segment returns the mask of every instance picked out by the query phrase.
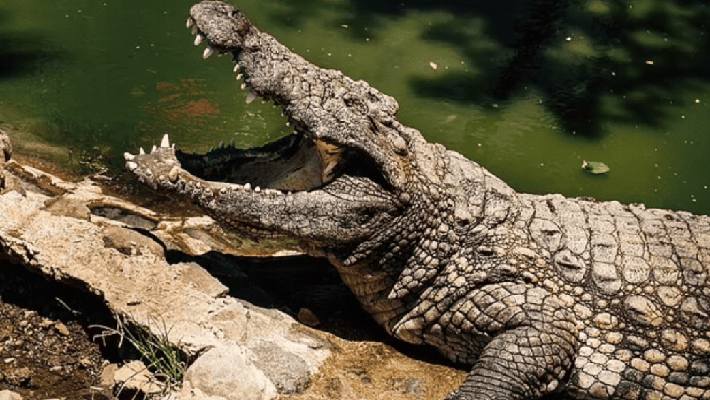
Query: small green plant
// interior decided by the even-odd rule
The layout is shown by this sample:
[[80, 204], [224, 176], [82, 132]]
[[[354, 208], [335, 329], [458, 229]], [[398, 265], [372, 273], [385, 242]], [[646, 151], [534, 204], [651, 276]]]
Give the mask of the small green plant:
[[[94, 335], [94, 339], [101, 339], [106, 346], [106, 339], [110, 337], [118, 338], [117, 348], [121, 350], [126, 342], [136, 351], [148, 369], [159, 382], [155, 383], [162, 386], [161, 394], [172, 392], [180, 387], [187, 367], [187, 359], [183, 352], [172, 343], [169, 339], [172, 328], [167, 326], [164, 320], [157, 320], [152, 325], [160, 327], [157, 333], [148, 332], [145, 328], [129, 324], [125, 317], [115, 316], [116, 324], [115, 328], [99, 325], [94, 325], [90, 328], [101, 329], [100, 333]], [[123, 383], [118, 390], [119, 394], [124, 390]]]

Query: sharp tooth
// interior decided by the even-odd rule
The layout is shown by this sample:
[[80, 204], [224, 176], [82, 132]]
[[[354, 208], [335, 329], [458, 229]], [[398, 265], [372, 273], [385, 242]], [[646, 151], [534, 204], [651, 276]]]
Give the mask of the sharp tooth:
[[186, 28], [188, 28], [188, 29], [193, 27], [195, 22], [191, 17], [188, 17], [186, 21]]
[[251, 184], [247, 182], [248, 183], [245, 183], [244, 187], [246, 190], [250, 190], [251, 188]]
[[134, 171], [138, 166], [137, 163], [130, 161], [126, 163], [126, 168], [130, 170], [130, 171]]
[[203, 59], [207, 59], [214, 54], [214, 49], [208, 46], [204, 51], [203, 54]]
[[242, 91], [243, 90], [246, 88], [246, 84], [244, 83], [242, 83], [240, 87]]
[[165, 134], [162, 139], [159, 147], [166, 148], [170, 147], [169, 136], [168, 134]]
[[237, 62], [237, 64], [235, 64], [233, 71], [235, 73], [239, 72], [240, 68], [240, 66]]
[[256, 186], [254, 190], [256, 192], [260, 192], [261, 190], [262, 189], [258, 186]]
[[193, 26], [191, 29], [191, 33], [194, 35], [198, 33], [198, 29], [197, 26]]
[[327, 180], [331, 175], [333, 171], [337, 165], [338, 164], [337, 161], [331, 161], [325, 168], [323, 172], [323, 180]]
[[243, 76], [241, 73], [239, 74], [237, 74], [236, 77], [237, 80], [241, 80]]
[[130, 153], [126, 152], [124, 154], [124, 159], [128, 161], [131, 161], [135, 159], [135, 156]]
[[154, 145], [153, 145], [151, 150], [151, 154], [155, 153], [157, 149], [158, 148]]
[[257, 96], [254, 92], [250, 91], [248, 91], [245, 101], [247, 105], [253, 102], [257, 97]]
[[194, 44], [196, 46], [198, 46], [203, 42], [204, 38], [201, 34], [198, 33], [195, 37]]
[[139, 155], [144, 155], [146, 154], [143, 148], [141, 146], [139, 149]]
[[171, 145], [171, 149], [174, 150], [175, 150], [175, 143], [172, 143]]

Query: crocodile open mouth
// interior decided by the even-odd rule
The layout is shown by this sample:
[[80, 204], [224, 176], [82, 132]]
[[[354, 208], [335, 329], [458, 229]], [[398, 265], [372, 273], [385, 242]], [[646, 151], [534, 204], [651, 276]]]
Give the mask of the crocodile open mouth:
[[[210, 181], [240, 184], [252, 189], [261, 188], [275, 189], [283, 192], [290, 191], [305, 191], [321, 188], [344, 174], [351, 176], [365, 176], [376, 182], [381, 182], [382, 177], [367, 155], [353, 149], [349, 149], [317, 139], [305, 126], [290, 118], [283, 104], [276, 98], [266, 98], [282, 108], [294, 130], [292, 134], [258, 148], [240, 149], [230, 145], [221, 145], [204, 154], [192, 154], [177, 150], [175, 155], [183, 168], [195, 176]], [[201, 31], [193, 18], [188, 17], [187, 26], [194, 36], [194, 46], [206, 45], [202, 54], [205, 61], [213, 55], [230, 54], [233, 60], [233, 72], [237, 80], [242, 81], [239, 87], [247, 92], [246, 102], [250, 103], [258, 96], [252, 89], [249, 83], [249, 78], [239, 65], [239, 47], [227, 48], [216, 45]]]
[[177, 151], [176, 156], [183, 168], [194, 175], [206, 180], [230, 183], [288, 191], [303, 191], [322, 187], [342, 173], [342, 169], [346, 164], [343, 152], [338, 147], [311, 139], [307, 134], [296, 132], [259, 148], [239, 149], [231, 145], [218, 147], [204, 154], [193, 154]]
[[224, 2], [205, 0], [191, 7], [187, 28], [193, 32], [195, 46], [204, 45], [203, 58], [207, 59], [216, 54], [230, 54], [233, 60], [232, 69], [242, 89], [247, 91], [246, 100], [250, 104], [257, 96], [281, 108], [294, 133], [264, 146], [250, 149], [239, 149], [233, 146], [221, 146], [204, 154], [190, 154], [176, 149], [167, 136], [148, 155], [142, 148], [137, 154], [125, 153], [126, 167], [142, 182], [154, 188], [163, 187], [196, 196], [204, 186], [217, 187], [219, 192], [250, 190], [264, 194], [281, 194], [337, 188], [342, 195], [358, 186], [362, 194], [392, 192], [402, 180], [395, 154], [407, 154], [407, 142], [399, 135], [394, 117], [398, 106], [395, 100], [377, 91], [362, 81], [353, 81], [338, 71], [318, 68], [292, 52], [269, 35], [259, 31], [234, 7]]

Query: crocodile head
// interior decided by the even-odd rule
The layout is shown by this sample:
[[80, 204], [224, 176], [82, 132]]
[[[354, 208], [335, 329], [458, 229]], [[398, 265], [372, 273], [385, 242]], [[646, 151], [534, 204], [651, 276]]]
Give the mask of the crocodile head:
[[247, 100], [259, 96], [280, 106], [294, 130], [293, 134], [260, 148], [241, 150], [228, 145], [203, 154], [186, 154], [176, 149], [167, 136], [151, 152], [124, 153], [127, 168], [141, 181], [159, 191], [181, 196], [195, 203], [228, 228], [256, 237], [283, 237], [294, 240], [310, 253], [332, 255], [344, 262], [353, 255], [353, 250], [382, 240], [382, 232], [409, 207], [411, 196], [407, 189], [407, 172], [412, 167], [408, 154], [411, 144], [422, 139], [417, 131], [401, 126], [394, 117], [398, 106], [394, 99], [379, 92], [363, 81], [354, 81], [338, 71], [322, 69], [311, 64], [256, 28], [235, 7], [219, 1], [205, 1], [192, 7], [188, 25], [195, 36], [195, 45], [206, 44], [204, 58], [216, 53], [232, 54], [234, 60], [233, 71], [243, 81], [242, 88], [248, 91]]

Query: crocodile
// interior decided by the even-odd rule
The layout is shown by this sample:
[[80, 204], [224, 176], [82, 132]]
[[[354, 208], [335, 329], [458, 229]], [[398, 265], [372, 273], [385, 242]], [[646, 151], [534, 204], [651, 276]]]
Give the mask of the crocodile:
[[578, 399], [710, 399], [710, 217], [610, 201], [519, 193], [480, 165], [438, 144], [428, 143], [420, 132], [397, 121], [398, 102], [361, 80], [353, 80], [337, 70], [320, 68], [294, 53], [271, 36], [255, 27], [239, 9], [221, 1], [204, 1], [193, 6], [186, 24], [195, 36], [195, 45], [206, 44], [203, 55], [232, 54], [234, 71], [250, 101], [257, 96], [281, 107], [294, 133], [263, 147], [243, 150], [228, 145], [201, 155], [178, 151], [167, 135], [149, 152], [125, 153], [126, 167], [141, 182], [178, 200], [194, 203], [228, 230], [256, 238], [276, 238], [295, 242], [305, 253], [328, 259], [363, 307], [390, 335], [409, 343], [433, 346], [452, 361], [471, 366], [467, 380], [447, 399], [466, 400], [538, 399], [550, 395]]

